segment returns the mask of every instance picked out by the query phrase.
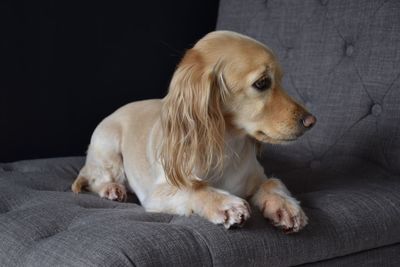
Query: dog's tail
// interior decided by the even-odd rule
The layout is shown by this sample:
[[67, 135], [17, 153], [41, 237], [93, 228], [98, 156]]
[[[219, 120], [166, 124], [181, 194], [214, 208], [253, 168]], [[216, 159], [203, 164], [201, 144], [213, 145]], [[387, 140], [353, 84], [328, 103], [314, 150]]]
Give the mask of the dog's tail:
[[79, 174], [77, 178], [75, 180], [71, 187], [71, 190], [75, 193], [79, 193], [88, 186], [88, 179], [80, 174]]

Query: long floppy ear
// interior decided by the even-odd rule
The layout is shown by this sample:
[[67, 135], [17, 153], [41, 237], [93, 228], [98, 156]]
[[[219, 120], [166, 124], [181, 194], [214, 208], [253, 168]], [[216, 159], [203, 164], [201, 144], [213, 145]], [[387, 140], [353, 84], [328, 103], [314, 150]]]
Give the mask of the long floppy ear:
[[200, 184], [197, 175], [202, 176], [212, 171], [221, 171], [223, 167], [225, 123], [221, 105], [225, 98], [226, 87], [221, 88], [219, 78], [223, 79], [220, 73], [222, 63], [215, 66], [207, 66], [198, 51], [191, 49], [185, 55], [175, 72], [169, 87], [169, 93], [164, 99], [162, 111], [162, 123], [164, 136], [160, 153], [161, 162], [168, 180], [172, 184], [178, 187], [185, 186], [194, 186]]

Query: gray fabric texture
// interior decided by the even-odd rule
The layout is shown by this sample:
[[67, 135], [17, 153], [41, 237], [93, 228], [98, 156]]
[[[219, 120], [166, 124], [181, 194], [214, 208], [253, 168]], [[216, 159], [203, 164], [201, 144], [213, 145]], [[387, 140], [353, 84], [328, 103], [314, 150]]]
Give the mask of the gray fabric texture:
[[[292, 96], [304, 104], [318, 119], [316, 126], [299, 141], [290, 146], [267, 146], [264, 157], [288, 163], [298, 168], [330, 169], [351, 170], [367, 164], [375, 164], [395, 174], [400, 174], [400, 15], [400, 1], [394, 0], [337, 0], [333, 1], [325, 0], [318, 1], [312, 0], [299, 1], [293, 0], [221, 0], [219, 14], [218, 29], [238, 31], [255, 38], [268, 45], [277, 55], [283, 67], [284, 73], [283, 86]], [[275, 172], [279, 171], [272, 163], [269, 169]]]
[[[334, 255], [325, 252], [344, 249], [358, 251], [373, 238], [384, 239], [389, 236], [398, 243], [400, 239], [399, 226], [387, 228], [387, 221], [398, 224], [399, 188], [395, 185], [400, 173], [400, 2], [395, 0], [360, 0], [356, 1], [338, 0], [305, 1], [287, 0], [221, 0], [217, 29], [222, 30], [233, 30], [250, 36], [266, 44], [277, 54], [284, 71], [283, 86], [290, 95], [304, 104], [318, 119], [316, 126], [296, 143], [286, 146], [264, 145], [262, 160], [266, 173], [283, 178], [289, 189], [301, 196], [304, 205], [313, 212], [318, 209], [322, 217], [311, 215], [311, 223], [321, 224], [321, 233], [321, 238], [334, 238], [338, 247], [324, 247], [317, 241], [306, 254], [329, 258]], [[400, 256], [392, 251], [375, 249], [376, 261], [360, 256], [347, 256], [335, 261], [330, 261], [333, 266], [358, 266], [377, 263], [382, 259], [382, 264], [398, 263]], [[338, 237], [341, 231], [347, 231], [345, 239]]]
[[379, 267], [383, 266], [388, 267], [392, 267], [400, 266], [400, 243], [395, 245], [382, 247], [353, 254], [346, 256], [335, 258], [330, 260], [324, 261], [308, 264], [300, 265], [306, 267], [353, 267], [357, 266], [368, 267]]
[[[76, 195], [70, 191], [70, 186], [83, 163], [83, 158], [60, 158], [44, 160], [25, 161], [0, 165], [0, 266], [275, 266], [288, 266], [314, 262], [338, 257], [400, 242], [400, 179], [374, 168], [365, 173], [344, 175], [339, 179], [334, 175], [293, 171], [283, 174], [289, 187], [301, 201], [305, 211], [310, 219], [310, 224], [298, 234], [286, 235], [272, 226], [253, 208], [252, 216], [243, 229], [226, 231], [222, 226], [214, 225], [197, 216], [187, 217], [156, 213], [146, 213], [133, 197], [128, 203], [119, 203], [102, 199], [90, 193]], [[314, 175], [321, 177], [321, 182], [305, 186], [291, 182], [291, 175], [299, 178]]]

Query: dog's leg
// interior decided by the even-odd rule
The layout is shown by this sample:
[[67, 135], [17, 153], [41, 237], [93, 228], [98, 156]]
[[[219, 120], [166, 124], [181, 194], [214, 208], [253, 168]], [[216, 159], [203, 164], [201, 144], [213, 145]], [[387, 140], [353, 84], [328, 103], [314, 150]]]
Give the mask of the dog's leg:
[[73, 192], [78, 193], [83, 189], [85, 189], [97, 193], [102, 197], [112, 200], [125, 201], [127, 196], [126, 189], [124, 184], [126, 180], [123, 165], [119, 144], [120, 136], [118, 128], [112, 125], [107, 124], [107, 122], [103, 122], [95, 131], [92, 137], [91, 143], [88, 150], [85, 166], [80, 170], [79, 174], [71, 188]]
[[279, 179], [273, 178], [269, 178], [261, 184], [258, 190], [251, 199], [253, 204], [259, 207], [265, 217], [271, 220], [274, 225], [283, 229], [287, 233], [297, 232], [305, 226], [309, 220], [301, 208], [298, 201], [294, 198], [291, 195], [284, 184]]
[[211, 222], [217, 224], [223, 224], [225, 228], [238, 227], [242, 226], [246, 220], [250, 217], [250, 206], [245, 200], [230, 194], [227, 192], [204, 185], [196, 189], [179, 189], [168, 184], [160, 184], [149, 197], [142, 202], [147, 211], [164, 212], [182, 215], [189, 215], [193, 213], [197, 214], [207, 219]]
[[88, 165], [91, 163], [87, 163], [82, 169], [79, 174], [72, 186], [72, 191], [76, 193], [81, 193], [82, 189], [86, 189], [92, 192], [98, 193], [100, 197], [112, 200], [121, 201], [126, 201], [127, 193], [123, 180], [121, 177], [123, 175], [114, 168], [105, 168], [104, 165]]

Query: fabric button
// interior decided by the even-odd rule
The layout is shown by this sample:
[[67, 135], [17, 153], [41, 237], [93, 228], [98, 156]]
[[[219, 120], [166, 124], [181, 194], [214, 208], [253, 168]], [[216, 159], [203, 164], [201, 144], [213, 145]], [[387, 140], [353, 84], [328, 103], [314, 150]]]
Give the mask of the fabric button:
[[317, 169], [321, 166], [321, 162], [318, 160], [313, 160], [312, 162], [311, 160], [310, 167], [312, 169]]
[[379, 116], [381, 114], [382, 110], [382, 108], [380, 104], [374, 104], [371, 109], [371, 113], [375, 116]]
[[351, 56], [353, 54], [354, 50], [354, 46], [352, 45], [348, 45], [346, 48], [346, 54], [347, 56]]
[[320, 0], [321, 5], [326, 6], [328, 4], [328, 0]]
[[293, 58], [293, 47], [286, 47], [285, 50], [285, 57], [289, 59]]

